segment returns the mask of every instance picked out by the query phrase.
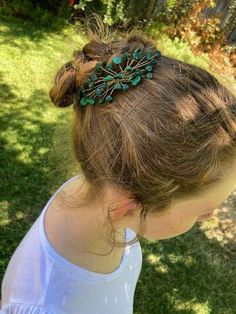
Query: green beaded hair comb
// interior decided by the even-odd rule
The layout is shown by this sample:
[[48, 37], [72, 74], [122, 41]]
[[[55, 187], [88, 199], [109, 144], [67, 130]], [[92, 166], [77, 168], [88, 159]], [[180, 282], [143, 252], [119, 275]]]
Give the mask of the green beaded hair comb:
[[156, 49], [155, 51], [147, 50], [144, 56], [140, 48], [136, 48], [132, 54], [126, 52], [122, 55], [118, 55], [112, 58], [112, 63], [97, 63], [94, 71], [86, 80], [80, 90], [80, 105], [82, 106], [100, 104], [114, 101], [112, 96], [114, 91], [127, 91], [131, 86], [136, 87], [142, 80], [142, 78], [153, 79], [153, 65], [157, 64], [157, 60], [161, 57], [160, 51]]

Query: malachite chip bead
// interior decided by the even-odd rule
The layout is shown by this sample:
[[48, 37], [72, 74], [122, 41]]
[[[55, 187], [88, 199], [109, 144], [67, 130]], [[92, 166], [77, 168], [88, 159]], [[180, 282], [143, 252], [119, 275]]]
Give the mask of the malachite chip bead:
[[154, 53], [154, 54], [158, 59], [161, 55], [161, 54], [159, 50], [155, 50]]
[[137, 86], [141, 81], [142, 77], [140, 76], [138, 76], [134, 78], [131, 82], [132, 86]]
[[97, 63], [95, 68], [100, 74], [103, 70], [101, 63]]
[[140, 60], [142, 57], [142, 53], [140, 48], [136, 48], [133, 53], [133, 58], [136, 60]]
[[105, 100], [101, 98], [101, 99], [98, 100], [99, 105], [100, 104], [102, 104], [106, 101]]
[[113, 100], [113, 97], [111, 96], [106, 96], [105, 101], [110, 102], [114, 101]]
[[106, 69], [111, 71], [112, 69], [112, 64], [108, 63], [106, 65]]
[[122, 89], [122, 85], [120, 83], [116, 83], [114, 86], [114, 89], [117, 90], [121, 90]]
[[136, 48], [134, 51], [134, 53], [140, 53], [141, 51], [141, 49], [140, 48]]
[[133, 57], [135, 60], [140, 60], [142, 57], [142, 53], [135, 53], [134, 52]]
[[81, 107], [82, 106], [86, 106], [87, 104], [87, 98], [86, 97], [82, 97], [80, 100]]
[[152, 65], [147, 65], [145, 68], [147, 72], [152, 72], [153, 68]]
[[132, 67], [131, 66], [127, 66], [126, 65], [125, 70], [129, 72], [130, 71], [132, 71]]
[[100, 95], [102, 91], [103, 90], [99, 87], [98, 86], [95, 90], [95, 93], [98, 95]]
[[155, 58], [152, 62], [153, 65], [156, 65], [158, 62]]
[[101, 84], [101, 88], [106, 89], [107, 87], [107, 83], [104, 82]]
[[107, 81], [112, 81], [113, 77], [110, 75], [108, 75], [104, 77], [104, 80]]
[[96, 104], [95, 103], [95, 99], [93, 98], [87, 98], [87, 104], [92, 105]]
[[147, 51], [146, 54], [146, 59], [149, 60], [152, 58], [152, 54], [151, 51]]
[[126, 51], [123, 55], [125, 59], [128, 59], [130, 56], [131, 55], [127, 52]]
[[129, 85], [127, 84], [122, 84], [122, 88], [125, 92], [126, 91], [129, 89]]
[[114, 64], [118, 65], [122, 63], [122, 57], [120, 56], [116, 56], [115, 58], [114, 56], [112, 60]]
[[92, 74], [90, 78], [91, 78], [92, 81], [96, 81], [97, 79], [97, 75], [96, 74]]
[[146, 78], [148, 79], [152, 79], [153, 78], [153, 74], [150, 72], [146, 74]]
[[135, 75], [140, 76], [142, 76], [142, 72], [139, 70], [135, 70]]
[[117, 73], [117, 75], [116, 73], [114, 77], [117, 78], [121, 78], [119, 79], [123, 78], [123, 74], [121, 73]]

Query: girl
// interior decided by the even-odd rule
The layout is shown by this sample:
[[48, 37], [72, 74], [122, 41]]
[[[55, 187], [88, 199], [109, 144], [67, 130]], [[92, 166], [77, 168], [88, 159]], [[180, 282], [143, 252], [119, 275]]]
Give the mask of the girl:
[[166, 56], [156, 48], [152, 41], [139, 34], [130, 33], [126, 38], [107, 42], [96, 34], [82, 50], [74, 52], [74, 59], [61, 67], [57, 74], [49, 94], [53, 103], [60, 108], [73, 105], [73, 120], [72, 133], [74, 153], [81, 168], [81, 173], [65, 182], [50, 199], [40, 215], [15, 251], [7, 267], [2, 284], [2, 314], [12, 313], [51, 314], [133, 314], [133, 298], [142, 263], [142, 256], [139, 241], [141, 237], [157, 240], [174, 237], [190, 230], [196, 222], [208, 219], [216, 207], [227, 198], [236, 185], [236, 98], [211, 74], [200, 68]]

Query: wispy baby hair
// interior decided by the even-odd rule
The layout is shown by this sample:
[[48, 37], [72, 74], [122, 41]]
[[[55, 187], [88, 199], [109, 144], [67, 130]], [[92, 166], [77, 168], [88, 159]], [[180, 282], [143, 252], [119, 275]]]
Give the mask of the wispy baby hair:
[[[89, 187], [88, 200], [103, 194], [104, 187], [109, 184], [126, 189], [142, 205], [141, 218], [142, 226], [148, 212], [160, 212], [166, 210], [174, 199], [181, 199], [199, 194], [223, 176], [225, 170], [236, 157], [236, 100], [234, 95], [211, 74], [202, 68], [165, 56], [165, 52], [152, 41], [140, 32], [133, 32], [123, 35], [122, 39], [106, 40], [97, 32], [93, 36], [90, 31], [90, 41], [81, 50], [75, 51], [73, 60], [62, 66], [56, 75], [53, 86], [50, 91], [51, 100], [58, 107], [73, 105], [74, 116], [72, 129], [73, 149]], [[81, 88], [88, 77], [92, 75], [98, 63], [102, 62], [109, 63], [116, 56], [126, 52], [131, 53], [135, 50], [144, 54], [148, 50], [160, 49], [161, 57], [153, 68], [153, 79], [143, 78], [140, 84], [123, 92], [117, 91], [111, 102], [106, 102], [102, 106], [96, 105], [80, 106]], [[143, 235], [145, 230], [141, 228], [132, 244]], [[72, 64], [76, 71], [68, 70], [68, 64]]]

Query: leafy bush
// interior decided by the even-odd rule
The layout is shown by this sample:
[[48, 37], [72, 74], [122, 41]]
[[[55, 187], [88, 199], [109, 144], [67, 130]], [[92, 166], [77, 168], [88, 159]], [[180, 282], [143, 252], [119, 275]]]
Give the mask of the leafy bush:
[[45, 0], [36, 1], [30, 0], [21, 0], [23, 1], [15, 0], [9, 1], [5, 0], [1, 0], [0, 7], [0, 13], [5, 15], [9, 15], [21, 18], [26, 20], [30, 20], [35, 21], [40, 25], [45, 25], [52, 29], [56, 29], [65, 19], [65, 18], [69, 17], [71, 10], [66, 1], [52, 0], [47, 1]]

